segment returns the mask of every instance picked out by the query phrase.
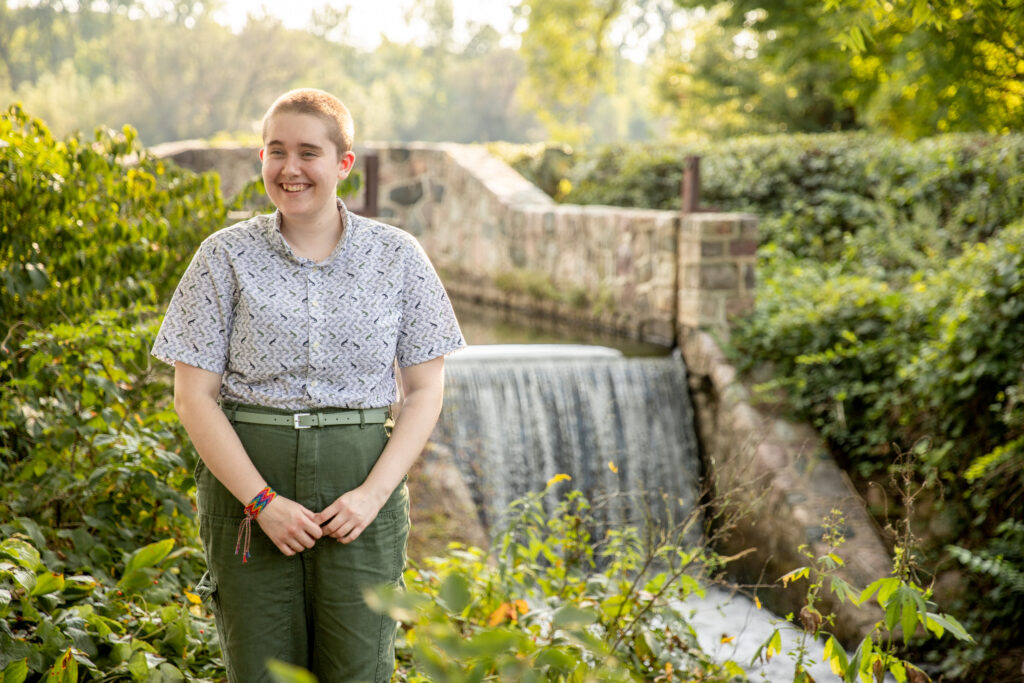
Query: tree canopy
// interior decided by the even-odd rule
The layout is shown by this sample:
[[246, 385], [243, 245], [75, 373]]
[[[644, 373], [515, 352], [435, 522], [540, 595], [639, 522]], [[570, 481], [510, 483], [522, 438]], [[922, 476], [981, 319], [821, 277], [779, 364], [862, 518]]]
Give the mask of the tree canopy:
[[407, 20], [419, 30], [417, 39], [402, 43], [385, 40], [374, 50], [358, 47], [347, 3], [326, 4], [313, 12], [305, 30], [290, 29], [263, 10], [235, 31], [214, 21], [216, 2], [117, 0], [101, 3], [41, 0], [16, 6], [0, 3], [0, 100], [19, 101], [59, 132], [131, 123], [146, 144], [184, 138], [251, 133], [264, 105], [285, 88], [313, 84], [342, 94], [360, 125], [360, 139], [597, 142], [628, 139], [718, 137], [747, 133], [818, 132], [864, 128], [914, 138], [945, 132], [1021, 130], [1024, 117], [1024, 0], [973, 0], [963, 3], [916, 0], [595, 0], [508, 0], [517, 20], [508, 28], [457, 23], [453, 0], [411, 0]]

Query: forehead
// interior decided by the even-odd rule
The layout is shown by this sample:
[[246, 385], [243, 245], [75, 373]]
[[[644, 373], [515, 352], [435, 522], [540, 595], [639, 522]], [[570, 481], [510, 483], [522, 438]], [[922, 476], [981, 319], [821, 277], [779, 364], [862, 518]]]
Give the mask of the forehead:
[[319, 117], [312, 114], [289, 112], [281, 112], [273, 115], [266, 121], [266, 132], [264, 141], [266, 145], [278, 144], [293, 145], [305, 144], [326, 147], [332, 144], [330, 140], [327, 123]]

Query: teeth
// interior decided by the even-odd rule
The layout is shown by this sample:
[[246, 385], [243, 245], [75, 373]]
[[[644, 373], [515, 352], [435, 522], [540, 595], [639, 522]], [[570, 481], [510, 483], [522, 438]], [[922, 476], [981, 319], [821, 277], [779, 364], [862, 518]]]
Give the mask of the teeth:
[[300, 184], [282, 184], [283, 189], [290, 192], [295, 191], [300, 191], [304, 189], [306, 185]]

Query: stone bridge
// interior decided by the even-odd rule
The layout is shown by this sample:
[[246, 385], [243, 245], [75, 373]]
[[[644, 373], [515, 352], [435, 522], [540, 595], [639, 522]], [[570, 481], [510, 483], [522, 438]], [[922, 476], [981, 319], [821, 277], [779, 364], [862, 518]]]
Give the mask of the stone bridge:
[[[774, 582], [788, 570], [810, 563], [800, 550], [805, 545], [816, 557], [826, 552], [821, 543], [822, 522], [834, 507], [845, 513], [847, 544], [839, 551], [846, 561], [842, 576], [858, 588], [889, 573], [892, 563], [875, 525], [845, 474], [835, 465], [818, 435], [806, 425], [790, 423], [758, 408], [719, 346], [728, 339], [729, 317], [749, 309], [754, 300], [757, 220], [752, 214], [696, 213], [557, 204], [508, 166], [477, 146], [411, 143], [398, 145], [372, 144], [357, 150], [357, 170], [370, 154], [378, 157], [377, 202], [360, 195], [346, 201], [353, 207], [376, 206], [377, 216], [418, 236], [453, 296], [615, 333], [627, 337], [680, 348], [687, 365], [703, 457], [715, 495], [733, 528], [720, 553], [741, 556], [727, 566], [743, 583]], [[197, 171], [217, 170], [228, 198], [260, 172], [256, 148], [213, 147], [193, 141], [155, 147], [154, 153]], [[837, 616], [836, 632], [848, 643], [862, 635], [880, 616], [876, 610], [831, 604]], [[806, 586], [757, 592], [764, 603], [780, 614], [800, 611]]]

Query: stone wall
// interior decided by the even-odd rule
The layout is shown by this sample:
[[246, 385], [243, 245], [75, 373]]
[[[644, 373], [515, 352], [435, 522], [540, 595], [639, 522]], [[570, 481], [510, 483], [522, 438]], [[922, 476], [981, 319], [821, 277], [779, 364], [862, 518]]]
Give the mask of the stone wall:
[[651, 342], [672, 345], [680, 327], [711, 326], [727, 334], [727, 316], [740, 311], [752, 301], [754, 253], [756, 249], [756, 218], [745, 214], [693, 214], [682, 219], [677, 212], [598, 206], [558, 205], [514, 171], [479, 148], [460, 145], [410, 145], [400, 149], [376, 147], [380, 160], [380, 218], [404, 227], [422, 241], [453, 295], [549, 316]]

